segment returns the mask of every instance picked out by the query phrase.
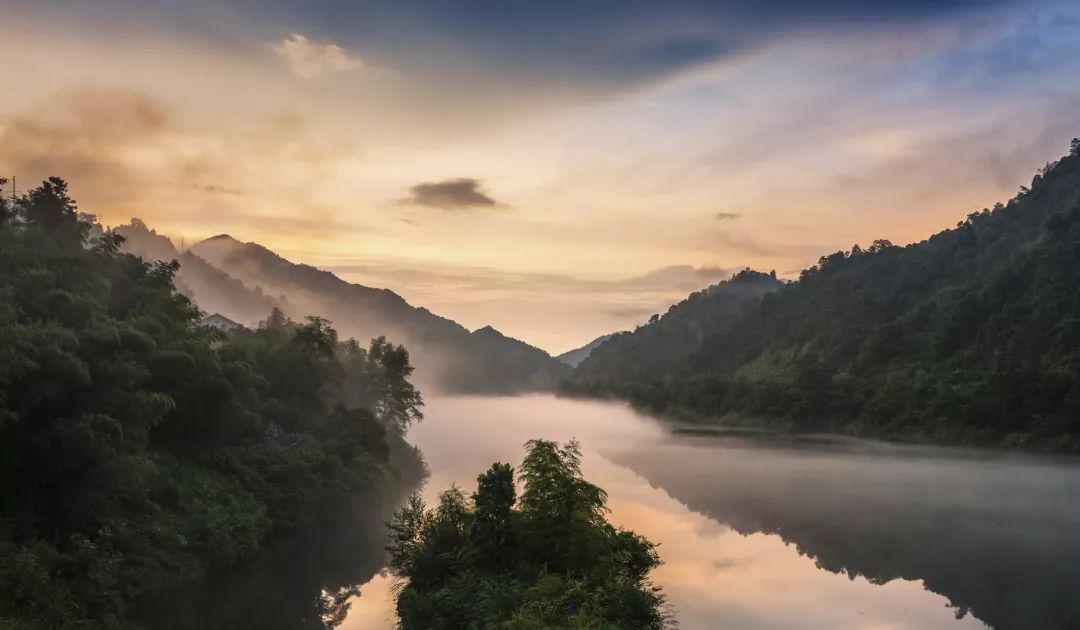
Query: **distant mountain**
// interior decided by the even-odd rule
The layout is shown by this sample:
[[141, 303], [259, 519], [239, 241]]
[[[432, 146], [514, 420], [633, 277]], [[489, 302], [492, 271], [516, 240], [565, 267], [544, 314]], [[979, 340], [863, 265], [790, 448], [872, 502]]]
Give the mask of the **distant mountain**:
[[[383, 335], [408, 347], [418, 368], [417, 379], [424, 385], [459, 392], [504, 393], [552, 388], [570, 373], [569, 368], [541, 350], [507, 337], [488, 327], [472, 333], [458, 323], [409, 304], [393, 291], [349, 283], [331, 273], [308, 265], [294, 263], [255, 243], [244, 243], [225, 234], [195, 244], [190, 250], [196, 257], [227, 273], [246, 286], [258, 288], [262, 295], [279, 296], [275, 299], [293, 319], [313, 314], [329, 318], [343, 335], [363, 339]], [[215, 307], [217, 311], [232, 317], [227, 310]]]
[[592, 349], [576, 368], [574, 381], [594, 387], [619, 386], [630, 383], [650, 382], [684, 372], [689, 368], [687, 358], [700, 351], [705, 339], [727, 330], [747, 306], [760, 300], [762, 295], [777, 290], [782, 284], [775, 276], [744, 269], [730, 279], [693, 294], [671, 308], [662, 316], [655, 316], [646, 324], [631, 332], [617, 333]]
[[251, 326], [264, 319], [273, 308], [278, 307], [287, 310], [285, 301], [268, 297], [258, 286], [249, 286], [189, 251], [179, 252], [169, 238], [158, 233], [138, 219], [132, 219], [131, 223], [114, 228], [114, 232], [126, 238], [122, 248], [147, 260], [178, 260], [181, 266], [176, 279], [177, 287], [196, 302], [207, 313], [219, 313], [242, 324]]
[[712, 331], [683, 325], [661, 335], [663, 321], [606, 342], [579, 366], [572, 382], [577, 391], [619, 394], [653, 410], [705, 417], [756, 418], [803, 430], [828, 430], [955, 442], [1036, 444], [1055, 449], [1080, 450], [1080, 140], [1074, 140], [1070, 155], [1045, 167], [1009, 202], [969, 215], [955, 227], [903, 248], [883, 240], [824, 256], [794, 282], [785, 284], [723, 317], [730, 323]]
[[583, 346], [566, 352], [556, 356], [556, 359], [572, 367], [577, 367], [591, 352], [613, 336], [619, 333], [610, 333], [599, 337], [595, 339]]

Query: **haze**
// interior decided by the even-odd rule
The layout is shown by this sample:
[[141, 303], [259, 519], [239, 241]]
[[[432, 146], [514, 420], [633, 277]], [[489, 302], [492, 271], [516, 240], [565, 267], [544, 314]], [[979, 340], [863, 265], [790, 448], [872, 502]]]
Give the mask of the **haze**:
[[1080, 127], [1080, 11], [1064, 2], [855, 3], [836, 0], [811, 9], [782, 1], [765, 10], [752, 3], [594, 3], [574, 11], [562, 3], [457, 6], [433, 2], [328, 6], [282, 0], [254, 11], [248, 3], [33, 2], [3, 0], [0, 39], [6, 86], [0, 93], [0, 161], [24, 190], [47, 175], [63, 175], [77, 192], [82, 207], [112, 226], [137, 216], [179, 242], [226, 232], [367, 285], [392, 288], [410, 301], [473, 327], [487, 325], [556, 353], [608, 332], [632, 327], [692, 291], [747, 265], [789, 278], [824, 253], [879, 238], [907, 244], [1013, 194]]

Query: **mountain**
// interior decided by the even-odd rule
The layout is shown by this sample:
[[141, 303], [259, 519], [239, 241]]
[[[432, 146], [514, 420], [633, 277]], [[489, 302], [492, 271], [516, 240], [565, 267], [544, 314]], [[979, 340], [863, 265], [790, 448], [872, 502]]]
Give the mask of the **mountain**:
[[777, 286], [714, 332], [683, 327], [646, 345], [643, 331], [609, 341], [579, 366], [571, 382], [573, 391], [620, 395], [655, 411], [738, 421], [756, 419], [800, 430], [823, 430], [953, 442], [1024, 444], [1080, 451], [1080, 140], [1074, 140], [1070, 155], [1043, 168], [1012, 201], [970, 215], [952, 228], [904, 248], [883, 240], [824, 256], [794, 282]]
[[[393, 291], [349, 283], [329, 272], [307, 265], [294, 263], [255, 243], [245, 243], [225, 234], [195, 244], [190, 250], [196, 257], [227, 273], [246, 286], [256, 288], [263, 295], [282, 296], [275, 299], [292, 318], [317, 315], [330, 319], [343, 335], [363, 339], [383, 335], [408, 347], [417, 367], [417, 379], [424, 385], [455, 392], [504, 393], [552, 388], [571, 372], [569, 368], [541, 350], [505, 336], [488, 327], [472, 333], [456, 322], [411, 305]], [[228, 310], [214, 308], [230, 317]]]
[[574, 376], [576, 381], [588, 383], [594, 387], [654, 381], [686, 369], [686, 358], [700, 350], [704, 339], [723, 332], [734, 322], [737, 315], [750, 303], [758, 301], [766, 293], [777, 290], [782, 284], [774, 275], [744, 269], [727, 280], [695, 293], [672, 307], [662, 316], [655, 316], [646, 324], [631, 332], [616, 333], [593, 349], [578, 365]]
[[556, 359], [572, 367], [577, 367], [594, 350], [617, 333], [610, 333], [599, 337], [595, 339], [583, 346], [566, 352], [556, 356]]
[[179, 252], [168, 237], [159, 234], [139, 219], [132, 219], [130, 224], [118, 226], [113, 231], [125, 238], [123, 249], [147, 260], [178, 261], [181, 265], [175, 280], [179, 290], [192, 299], [207, 313], [220, 313], [237, 322], [251, 326], [264, 319], [275, 308], [285, 308], [284, 301], [271, 298], [263, 293], [260, 288], [248, 286], [190, 251]]

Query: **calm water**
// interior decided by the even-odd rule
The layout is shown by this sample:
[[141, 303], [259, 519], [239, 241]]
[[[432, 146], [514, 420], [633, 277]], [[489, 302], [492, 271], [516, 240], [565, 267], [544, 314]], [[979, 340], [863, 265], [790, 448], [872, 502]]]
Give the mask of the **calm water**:
[[[903, 447], [845, 440], [782, 441], [681, 433], [619, 405], [533, 396], [514, 398], [450, 398], [429, 400], [426, 419], [409, 437], [423, 449], [433, 474], [423, 493], [429, 500], [452, 482], [470, 490], [478, 473], [497, 460], [519, 463], [524, 441], [533, 437], [562, 440], [576, 437], [583, 443], [585, 476], [610, 492], [611, 520], [658, 541], [664, 565], [654, 573], [655, 582], [663, 586], [683, 629], [744, 628], [1051, 628], [1080, 627], [1080, 467], [1069, 460], [945, 449]], [[394, 622], [388, 578], [377, 576], [363, 586], [342, 629], [388, 628]]]
[[[664, 589], [683, 629], [878, 628], [1080, 628], [1080, 466], [1068, 459], [892, 445], [826, 438], [796, 440], [694, 433], [677, 430], [615, 404], [530, 396], [513, 398], [435, 398], [428, 401], [425, 420], [408, 437], [422, 449], [433, 473], [422, 494], [430, 501], [453, 482], [471, 491], [476, 475], [495, 461], [519, 463], [528, 438], [582, 441], [585, 476], [608, 491], [612, 520], [657, 542], [664, 563], [652, 576]], [[361, 536], [326, 536], [293, 545], [286, 552], [189, 594], [173, 598], [178, 610], [156, 615], [155, 627], [288, 628], [319, 627], [319, 593], [351, 604], [341, 629], [391, 628], [394, 622], [390, 579], [377, 572], [384, 560], [378, 527]]]

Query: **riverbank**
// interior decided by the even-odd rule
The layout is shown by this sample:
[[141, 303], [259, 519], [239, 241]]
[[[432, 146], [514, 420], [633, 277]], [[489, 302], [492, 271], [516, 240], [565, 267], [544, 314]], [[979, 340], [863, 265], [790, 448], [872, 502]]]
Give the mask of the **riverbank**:
[[718, 431], [770, 433], [793, 436], [833, 435], [914, 445], [931, 445], [1064, 455], [1080, 455], [1080, 438], [1063, 435], [1042, 435], [1032, 432], [1013, 432], [1005, 434], [987, 429], [952, 424], [942, 418], [940, 426], [929, 419], [914, 426], [904, 421], [878, 425], [863, 418], [818, 418], [807, 421], [797, 421], [788, 417], [773, 418], [730, 411], [720, 414], [711, 414], [680, 406], [659, 408], [649, 403], [608, 391], [591, 391], [587, 392], [563, 389], [556, 395], [573, 400], [617, 401], [630, 405], [635, 411], [665, 420], [675, 426], [698, 427]]

